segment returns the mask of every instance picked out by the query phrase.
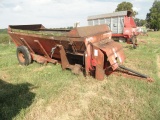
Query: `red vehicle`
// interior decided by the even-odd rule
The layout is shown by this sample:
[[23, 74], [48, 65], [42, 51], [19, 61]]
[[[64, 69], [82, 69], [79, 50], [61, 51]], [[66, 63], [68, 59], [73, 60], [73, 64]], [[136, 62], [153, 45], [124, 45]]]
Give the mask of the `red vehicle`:
[[136, 30], [137, 27], [135, 23], [133, 18], [132, 17], [132, 12], [130, 11], [119, 11], [121, 12], [116, 12], [105, 14], [103, 14], [91, 16], [88, 17], [88, 25], [91, 26], [103, 24], [107, 24], [110, 28], [112, 32], [112, 38], [115, 40], [119, 39], [117, 40], [121, 41], [122, 40], [130, 44], [132, 43], [134, 48], [136, 48], [137, 44], [137, 40], [136, 37], [138, 34]]
[[92, 74], [95, 78], [100, 80], [104, 79], [105, 73], [110, 73], [108, 72], [113, 71], [118, 68], [118, 58], [121, 64], [125, 59], [122, 47], [119, 43], [115, 42], [111, 39], [111, 33], [107, 25], [92, 26], [82, 27], [78, 27], [71, 30], [63, 29], [47, 29], [42, 25], [15, 25], [17, 26], [9, 25], [8, 32], [11, 37], [12, 41], [14, 42], [17, 47], [17, 57], [21, 65], [29, 65], [33, 59], [34, 60], [40, 63], [45, 63], [49, 62], [54, 63], [61, 63], [63, 69], [71, 69], [73, 73], [78, 73], [83, 70], [86, 75]]

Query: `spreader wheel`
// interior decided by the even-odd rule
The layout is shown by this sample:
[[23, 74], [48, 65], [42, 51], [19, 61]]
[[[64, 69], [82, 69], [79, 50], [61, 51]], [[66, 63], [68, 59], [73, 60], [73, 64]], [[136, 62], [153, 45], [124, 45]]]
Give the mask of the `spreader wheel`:
[[17, 58], [20, 64], [22, 65], [26, 65], [26, 66], [30, 64], [31, 62], [31, 56], [29, 52], [27, 47], [23, 46], [19, 46], [18, 48], [17, 46]]

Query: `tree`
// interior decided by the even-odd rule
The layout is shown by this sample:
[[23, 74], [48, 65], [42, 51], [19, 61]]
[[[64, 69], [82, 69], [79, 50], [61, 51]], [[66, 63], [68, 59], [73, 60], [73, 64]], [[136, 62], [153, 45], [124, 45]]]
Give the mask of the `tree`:
[[153, 3], [152, 7], [150, 9], [150, 13], [147, 13], [146, 18], [147, 23], [148, 23], [150, 28], [156, 30], [160, 30], [160, 0], [155, 0]]
[[124, 11], [128, 10], [132, 12], [134, 14], [131, 14], [135, 17], [136, 14], [137, 16], [138, 12], [134, 11], [133, 8], [133, 4], [129, 2], [123, 2], [119, 4], [118, 5], [115, 11], [115, 12], [120, 11]]
[[134, 20], [137, 26], [146, 26], [147, 23], [146, 20], [141, 19], [137, 18], [134, 19]]

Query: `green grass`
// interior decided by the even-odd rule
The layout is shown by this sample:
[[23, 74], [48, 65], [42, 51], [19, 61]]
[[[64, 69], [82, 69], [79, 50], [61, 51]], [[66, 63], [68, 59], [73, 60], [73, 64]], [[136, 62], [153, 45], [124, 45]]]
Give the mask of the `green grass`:
[[9, 43], [10, 41], [9, 35], [7, 33], [7, 29], [0, 29], [0, 44], [5, 43]]
[[144, 79], [140, 79], [132, 77], [127, 77], [120, 74], [111, 74], [110, 76], [106, 77], [104, 81], [98, 81], [90, 77], [84, 78], [82, 75], [78, 76], [74, 75], [68, 70], [63, 71], [60, 65], [47, 64], [46, 66], [34, 62], [28, 66], [23, 66], [19, 65], [16, 56], [16, 48], [12, 43], [11, 45], [5, 44], [0, 44], [0, 118], [2, 119], [12, 120], [10, 119], [20, 120], [24, 119], [29, 120], [50, 119], [48, 120], [57, 119], [67, 119], [84, 120], [88, 119], [101, 120], [109, 119], [107, 120], [118, 119], [122, 120], [126, 119], [133, 120], [137, 119], [142, 120], [158, 120], [160, 117], [160, 81], [159, 79], [160, 67], [157, 62], [157, 57], [160, 56], [160, 32], [150, 32], [148, 37], [146, 36], [138, 36], [139, 46], [137, 49], [133, 49], [129, 44], [122, 43], [126, 57], [125, 63], [124, 64], [125, 66], [138, 71], [147, 75], [154, 79], [154, 82], [148, 82]]
[[[16, 56], [16, 52], [15, 47], [13, 44], [9, 46], [7, 45], [1, 44], [0, 47], [1, 54], [0, 55], [0, 61], [1, 59], [0, 66], [0, 82], [3, 82], [2, 86], [0, 86], [0, 90], [5, 91], [1, 93], [0, 97], [0, 101], [4, 101], [0, 103], [1, 108], [0, 115], [1, 118], [8, 119], [14, 118], [17, 114], [15, 112], [19, 113], [19, 115], [18, 119], [23, 118], [24, 113], [27, 111], [28, 103], [30, 104], [35, 101], [40, 99], [44, 99], [46, 102], [51, 98], [55, 96], [60, 93], [63, 89], [70, 81], [74, 79], [75, 75], [72, 75], [70, 71], [62, 71], [60, 65], [55, 65], [49, 64], [46, 66], [36, 63], [34, 63], [26, 67], [22, 66], [19, 65]], [[32, 100], [28, 97], [24, 95], [27, 94], [32, 96]], [[18, 98], [17, 97], [22, 96], [21, 95], [21, 91], [23, 95], [23, 88], [25, 93], [22, 97]], [[17, 106], [18, 103], [22, 103], [22, 105]], [[13, 96], [15, 96], [16, 98], [14, 101]], [[18, 109], [23, 109], [21, 113], [21, 110]], [[32, 86], [31, 88], [30, 90], [30, 86]]]
[[0, 34], [6, 34], [7, 33], [7, 29], [0, 29]]

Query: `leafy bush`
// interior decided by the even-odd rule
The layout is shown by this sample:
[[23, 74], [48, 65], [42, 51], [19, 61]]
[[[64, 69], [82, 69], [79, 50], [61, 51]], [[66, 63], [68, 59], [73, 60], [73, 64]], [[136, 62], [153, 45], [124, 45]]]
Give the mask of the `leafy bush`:
[[8, 34], [4, 33], [0, 33], [0, 45], [2, 43], [6, 44], [7, 42], [8, 44], [10, 39]]
[[0, 44], [3, 43], [4, 44], [9, 43], [9, 39], [10, 40], [8, 33], [7, 35], [7, 29], [0, 29]]

